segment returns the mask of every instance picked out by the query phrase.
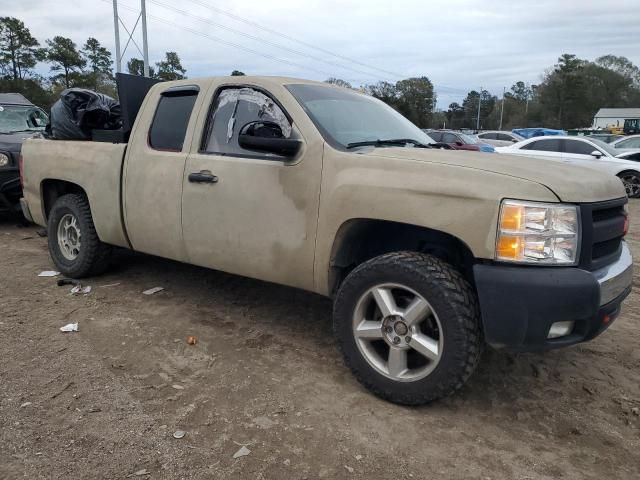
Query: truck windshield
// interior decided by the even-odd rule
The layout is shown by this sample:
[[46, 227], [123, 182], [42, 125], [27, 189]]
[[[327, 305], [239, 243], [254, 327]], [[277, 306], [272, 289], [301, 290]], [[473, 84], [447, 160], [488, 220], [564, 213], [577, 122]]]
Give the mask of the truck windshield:
[[[306, 84], [293, 84], [286, 86], [308, 114], [327, 142], [335, 146], [345, 148], [361, 143], [379, 147], [386, 146], [400, 146], [404, 143], [410, 146], [409, 139], [415, 144], [433, 144], [433, 140], [407, 119], [386, 104], [372, 97], [345, 89], [329, 86]], [[402, 139], [406, 142], [388, 142], [393, 139]]]
[[43, 131], [48, 122], [48, 118], [45, 112], [38, 107], [30, 106], [6, 105], [0, 105], [0, 134], [6, 134], [31, 131]]

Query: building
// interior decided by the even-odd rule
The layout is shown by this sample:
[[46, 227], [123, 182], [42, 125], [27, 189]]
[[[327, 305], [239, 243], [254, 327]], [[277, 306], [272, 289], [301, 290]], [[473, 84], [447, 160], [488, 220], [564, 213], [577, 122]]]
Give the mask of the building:
[[592, 128], [618, 127], [622, 128], [626, 119], [640, 119], [640, 108], [601, 108], [595, 115]]

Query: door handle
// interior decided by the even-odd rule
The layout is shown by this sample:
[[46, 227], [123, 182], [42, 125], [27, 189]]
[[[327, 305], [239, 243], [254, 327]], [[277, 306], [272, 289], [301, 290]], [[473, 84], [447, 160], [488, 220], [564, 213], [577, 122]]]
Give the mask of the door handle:
[[188, 178], [189, 182], [194, 183], [218, 183], [218, 177], [207, 171], [202, 171], [200, 172], [194, 172], [189, 174]]

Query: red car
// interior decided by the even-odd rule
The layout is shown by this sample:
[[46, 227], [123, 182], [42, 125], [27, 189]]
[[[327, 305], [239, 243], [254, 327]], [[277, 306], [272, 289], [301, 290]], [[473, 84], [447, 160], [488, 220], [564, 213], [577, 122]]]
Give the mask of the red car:
[[424, 132], [437, 143], [444, 143], [448, 145], [453, 149], [460, 150], [464, 150], [488, 152], [496, 152], [493, 146], [483, 143], [476, 138], [462, 133], [444, 130], [428, 130]]

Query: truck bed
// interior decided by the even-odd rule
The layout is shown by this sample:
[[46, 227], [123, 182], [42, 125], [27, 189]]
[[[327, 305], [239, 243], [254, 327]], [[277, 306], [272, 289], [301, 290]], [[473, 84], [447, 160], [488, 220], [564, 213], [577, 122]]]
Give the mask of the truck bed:
[[55, 192], [67, 182], [78, 186], [86, 192], [90, 205], [96, 230], [101, 240], [110, 244], [123, 247], [129, 247], [123, 224], [121, 209], [113, 206], [121, 205], [122, 193], [121, 179], [124, 155], [127, 145], [86, 141], [72, 141], [37, 139], [30, 139], [25, 142], [22, 151], [23, 159], [24, 197], [28, 204], [35, 224], [46, 226], [48, 209], [52, 206], [47, 201], [49, 191]]

